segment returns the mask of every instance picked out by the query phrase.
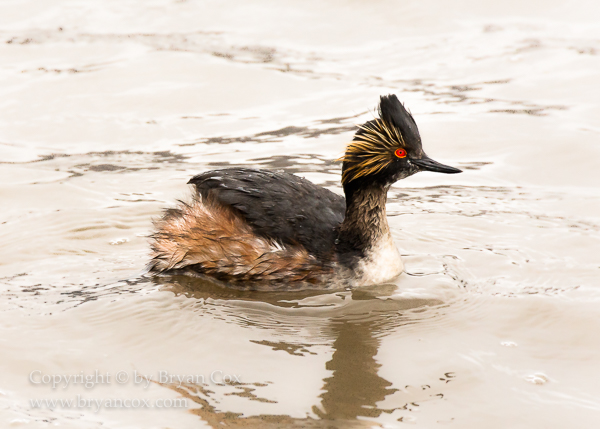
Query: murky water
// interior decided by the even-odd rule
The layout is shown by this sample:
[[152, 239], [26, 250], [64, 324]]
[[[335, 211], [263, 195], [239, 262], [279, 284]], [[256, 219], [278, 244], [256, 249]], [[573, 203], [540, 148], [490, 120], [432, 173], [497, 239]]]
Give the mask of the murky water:
[[[436, 427], [444, 424], [459, 428], [594, 428], [600, 424], [600, 169], [600, 26], [600, 6], [588, 1], [477, 2], [473, 1], [372, 2], [50, 1], [5, 1], [0, 4], [0, 235], [1, 331], [0, 426], [89, 428], [304, 427]], [[429, 156], [466, 171], [456, 176], [422, 173], [396, 184], [389, 195], [390, 224], [408, 271], [391, 284], [334, 293], [277, 294], [233, 292], [185, 278], [150, 279], [139, 276], [148, 257], [147, 238], [153, 217], [191, 192], [185, 184], [193, 174], [217, 167], [247, 165], [295, 172], [340, 193], [340, 165], [334, 162], [352, 136], [355, 125], [369, 119], [380, 94], [397, 93], [415, 115]], [[67, 375], [91, 376], [87, 387]]]

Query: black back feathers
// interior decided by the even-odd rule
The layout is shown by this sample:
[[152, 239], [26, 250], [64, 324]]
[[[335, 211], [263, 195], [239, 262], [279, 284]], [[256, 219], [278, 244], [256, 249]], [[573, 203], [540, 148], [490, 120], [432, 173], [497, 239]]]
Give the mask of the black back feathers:
[[195, 176], [188, 182], [194, 185], [201, 196], [206, 197], [210, 194], [223, 204], [235, 208], [256, 233], [280, 243], [290, 245], [300, 244], [306, 248], [310, 254], [321, 256], [332, 253], [335, 237], [335, 228], [341, 224], [344, 218], [346, 204], [343, 197], [292, 174], [243, 168], [232, 168], [220, 170], [209, 171]]

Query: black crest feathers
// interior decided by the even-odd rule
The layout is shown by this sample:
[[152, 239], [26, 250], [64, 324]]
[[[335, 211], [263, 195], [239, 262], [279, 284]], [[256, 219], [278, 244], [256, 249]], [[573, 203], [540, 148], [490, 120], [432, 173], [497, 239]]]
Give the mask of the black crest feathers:
[[396, 95], [393, 94], [385, 96], [381, 96], [378, 111], [380, 118], [384, 121], [400, 130], [401, 133], [406, 144], [410, 146], [421, 145], [421, 139], [415, 120], [411, 114], [398, 99]]

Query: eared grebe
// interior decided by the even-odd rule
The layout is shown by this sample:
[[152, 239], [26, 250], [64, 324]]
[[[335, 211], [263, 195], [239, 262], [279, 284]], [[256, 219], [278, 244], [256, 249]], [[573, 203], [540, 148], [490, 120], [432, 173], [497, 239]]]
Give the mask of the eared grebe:
[[195, 176], [188, 182], [195, 185], [196, 193], [191, 203], [181, 203], [178, 208], [167, 210], [163, 217], [155, 223], [156, 231], [152, 236], [152, 257], [148, 269], [155, 273], [186, 274], [208, 277], [236, 288], [263, 290], [323, 289], [378, 284], [394, 278], [403, 271], [403, 264], [392, 238], [386, 217], [387, 191], [393, 183], [420, 171], [457, 173], [461, 170], [435, 162], [424, 153], [416, 122], [395, 95], [381, 96], [378, 110], [380, 118], [369, 121], [360, 127], [343, 155], [342, 182], [345, 198], [293, 174], [243, 168], [233, 168], [210, 171]]

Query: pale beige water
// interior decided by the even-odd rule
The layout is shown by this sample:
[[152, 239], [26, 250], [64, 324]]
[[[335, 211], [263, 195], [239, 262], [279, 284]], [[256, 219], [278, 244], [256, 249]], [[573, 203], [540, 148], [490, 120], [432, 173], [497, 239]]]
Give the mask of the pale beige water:
[[[0, 235], [1, 329], [0, 427], [46, 428], [361, 427], [551, 428], [597, 428], [600, 424], [600, 102], [600, 7], [593, 1], [480, 2], [476, 1], [360, 2], [40, 1], [0, 2]], [[428, 155], [466, 171], [456, 177], [424, 172], [395, 185], [389, 196], [390, 224], [408, 271], [391, 285], [319, 295], [233, 293], [211, 288], [185, 278], [152, 280], [139, 277], [147, 258], [151, 219], [191, 191], [184, 185], [192, 174], [227, 165], [249, 165], [295, 172], [340, 193], [338, 158], [357, 124], [371, 118], [379, 94], [397, 93], [417, 119]], [[165, 409], [72, 407], [32, 408], [31, 399], [78, 399], [187, 400], [186, 407]], [[92, 388], [35, 384], [42, 375], [92, 374], [96, 370], [113, 378]], [[133, 383], [134, 372], [158, 378], [161, 371], [180, 376], [203, 375], [205, 383]], [[213, 374], [239, 377], [241, 384], [217, 385], [209, 379]], [[130, 377], [123, 385], [115, 380], [118, 373]]]

